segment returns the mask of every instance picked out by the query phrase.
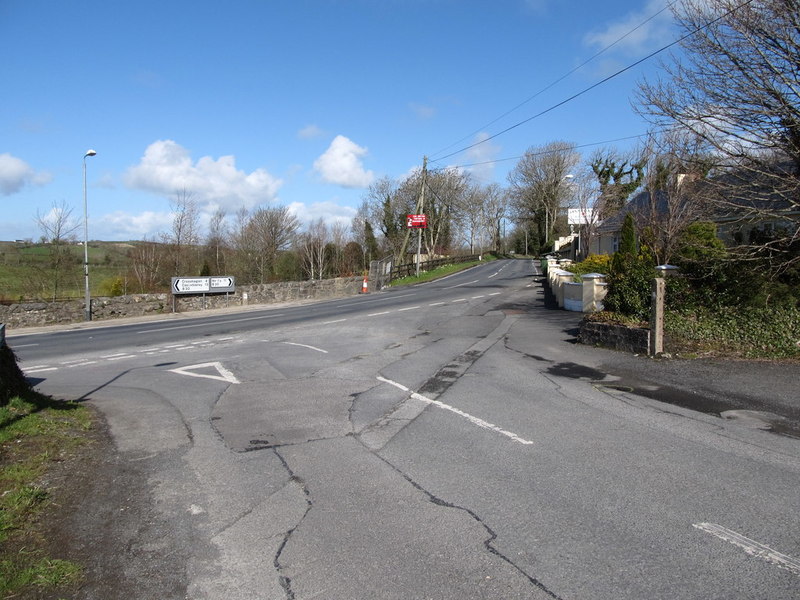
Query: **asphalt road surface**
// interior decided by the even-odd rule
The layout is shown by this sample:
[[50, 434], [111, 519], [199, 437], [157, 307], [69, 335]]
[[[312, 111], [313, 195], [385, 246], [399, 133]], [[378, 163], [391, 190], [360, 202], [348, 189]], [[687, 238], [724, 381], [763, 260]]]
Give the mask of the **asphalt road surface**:
[[[137, 472], [141, 489], [117, 492], [118, 504], [97, 513], [104, 531], [75, 531], [83, 543], [109, 543], [114, 553], [104, 568], [119, 568], [116, 578], [138, 582], [141, 598], [242, 599], [607, 599], [742, 598], [797, 599], [800, 591], [800, 439], [760, 429], [745, 418], [728, 419], [660, 399], [647, 374], [671, 372], [676, 365], [574, 344], [579, 315], [548, 309], [532, 261], [495, 261], [430, 284], [320, 303], [211, 314], [202, 318], [168, 319], [9, 337], [23, 368], [44, 393], [93, 402], [107, 418], [117, 450], [108, 463], [117, 473]], [[787, 423], [796, 418], [796, 392], [781, 388], [774, 398]], [[84, 597], [101, 597], [100, 588], [88, 582]], [[697, 365], [685, 371], [698, 381]], [[711, 365], [706, 377], [721, 376]]]

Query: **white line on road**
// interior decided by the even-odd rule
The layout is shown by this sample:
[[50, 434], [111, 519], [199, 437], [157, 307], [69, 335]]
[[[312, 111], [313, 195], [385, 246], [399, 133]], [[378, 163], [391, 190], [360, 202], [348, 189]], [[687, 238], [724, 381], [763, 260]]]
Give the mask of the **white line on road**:
[[419, 306], [414, 306], [410, 307], [405, 307], [407, 308], [398, 309], [397, 313], [398, 312], [402, 312], [419, 309], [421, 307]]
[[444, 302], [434, 302], [436, 303], [431, 303], [427, 306], [438, 306], [443, 305], [446, 303]]
[[494, 296], [499, 295], [503, 292], [497, 292], [493, 293], [490, 293], [489, 296]]
[[737, 546], [744, 550], [747, 554], [764, 560], [781, 568], [788, 570], [796, 575], [800, 575], [800, 560], [781, 553], [758, 542], [750, 539], [734, 531], [713, 523], [696, 523], [693, 527], [711, 534], [721, 539]]
[[468, 300], [465, 298], [462, 298], [458, 299], [452, 300], [452, 303], [461, 302], [465, 302]]
[[343, 322], [344, 322], [348, 319], [342, 318], [344, 319], [340, 319], [329, 321], [327, 321], [322, 323], [323, 325], [332, 324]]
[[[199, 324], [185, 325], [138, 331], [137, 334], [142, 334], [165, 331], [180, 329], [209, 326], [209, 323], [197, 323]], [[226, 325], [230, 323], [235, 323], [253, 320], [259, 320], [283, 316], [283, 312], [278, 314], [273, 314], [255, 317], [242, 318], [238, 319], [233, 319], [217, 322], [214, 324], [219, 324]], [[224, 338], [228, 340], [233, 338]]]
[[31, 344], [23, 344], [19, 345], [15, 344], [12, 346], [16, 349], [19, 348], [32, 347], [40, 345], [37, 343], [33, 343]]
[[467, 285], [469, 285], [480, 282], [478, 281], [480, 280], [475, 280], [473, 281], [455, 285], [453, 286], [442, 288], [443, 289], [452, 289], [460, 287]]
[[382, 311], [384, 312], [373, 313], [366, 315], [369, 317], [385, 315], [390, 313], [390, 311]]
[[26, 374], [35, 373], [58, 370], [58, 368], [56, 367], [44, 367], [46, 368], [26, 369], [25, 372]]
[[110, 361], [114, 361], [123, 359], [128, 358], [132, 358], [136, 355], [129, 354], [125, 354], [127, 355], [118, 355], [111, 357], [103, 357]]
[[476, 296], [474, 296], [470, 299], [479, 299], [484, 297], [484, 295], [480, 295]]
[[97, 361], [86, 361], [79, 363], [75, 364], [71, 364], [67, 367], [70, 368], [80, 367], [97, 363]]
[[378, 380], [393, 386], [405, 392], [409, 392], [411, 397], [417, 400], [434, 405], [445, 410], [447, 410], [465, 418], [475, 425], [479, 427], [499, 433], [520, 444], [530, 445], [534, 442], [522, 438], [516, 434], [503, 429], [497, 426], [442, 402], [437, 400], [432, 400], [422, 395], [412, 391], [405, 386], [397, 382], [378, 376]]
[[328, 351], [309, 345], [299, 343], [287, 342], [282, 342], [285, 344], [289, 345], [302, 347], [310, 349], [319, 352], [324, 353], [328, 353]]
[[106, 359], [112, 359], [117, 357], [128, 356], [128, 354], [124, 353], [115, 353], [117, 354], [108, 355], [104, 355], [99, 358]]

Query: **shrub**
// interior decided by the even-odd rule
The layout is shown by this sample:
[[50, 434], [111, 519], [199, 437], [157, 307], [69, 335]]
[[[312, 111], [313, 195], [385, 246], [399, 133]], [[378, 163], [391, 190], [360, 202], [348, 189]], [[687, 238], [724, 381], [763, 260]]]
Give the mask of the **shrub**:
[[125, 282], [122, 277], [117, 276], [112, 278], [107, 279], [102, 282], [101, 287], [102, 293], [106, 296], [122, 296], [125, 292]]

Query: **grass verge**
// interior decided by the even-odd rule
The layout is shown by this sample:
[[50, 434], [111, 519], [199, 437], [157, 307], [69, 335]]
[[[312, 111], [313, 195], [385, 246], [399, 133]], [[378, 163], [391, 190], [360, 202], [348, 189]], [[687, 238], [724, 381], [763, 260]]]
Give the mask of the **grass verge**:
[[398, 279], [391, 281], [390, 286], [397, 287], [418, 284], [438, 279], [450, 274], [458, 272], [486, 262], [495, 259], [487, 254], [483, 261], [476, 261], [447, 265], [428, 271], [421, 272], [419, 276], [411, 276]]
[[91, 412], [78, 404], [58, 401], [32, 392], [22, 397], [13, 397], [6, 406], [0, 407], [0, 598], [27, 597], [32, 594], [65, 589], [80, 582], [82, 575], [81, 566], [69, 561], [47, 557], [45, 552], [47, 532], [41, 526], [40, 517], [52, 504], [51, 492], [43, 482], [50, 470], [68, 459], [86, 441], [85, 432], [91, 428]]

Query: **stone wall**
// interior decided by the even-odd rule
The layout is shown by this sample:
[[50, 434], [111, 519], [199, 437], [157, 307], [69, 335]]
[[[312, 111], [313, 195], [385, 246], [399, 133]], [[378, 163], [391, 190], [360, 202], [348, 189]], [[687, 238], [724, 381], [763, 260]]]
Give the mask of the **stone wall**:
[[579, 343], [595, 346], [599, 346], [637, 354], [648, 354], [650, 335], [650, 330], [646, 328], [629, 327], [607, 323], [591, 322], [585, 320], [581, 322], [578, 337]]
[[[92, 320], [101, 320], [176, 312], [186, 312], [233, 306], [253, 305], [312, 299], [321, 299], [350, 296], [360, 293], [363, 279], [358, 277], [350, 277], [318, 281], [284, 282], [237, 287], [234, 293], [227, 294], [201, 295], [137, 294], [114, 297], [92, 297]], [[80, 322], [84, 321], [84, 301], [81, 299], [57, 303], [39, 302], [26, 302], [0, 307], [0, 323], [5, 323], [9, 330], [27, 327]]]

